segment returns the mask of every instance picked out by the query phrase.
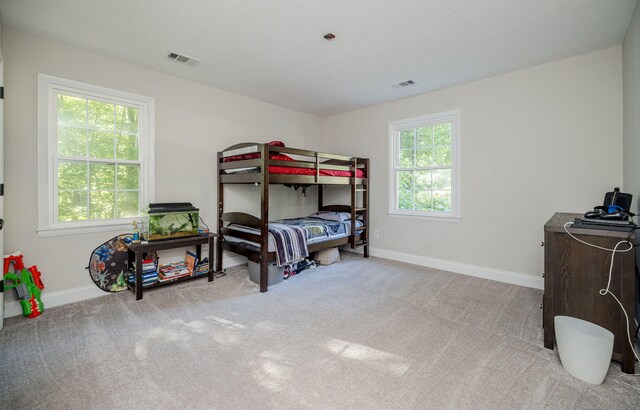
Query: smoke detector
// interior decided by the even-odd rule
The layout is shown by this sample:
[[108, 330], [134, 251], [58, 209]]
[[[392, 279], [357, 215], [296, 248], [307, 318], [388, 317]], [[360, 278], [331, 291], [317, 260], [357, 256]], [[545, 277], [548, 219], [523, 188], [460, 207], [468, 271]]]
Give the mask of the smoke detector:
[[330, 41], [337, 37], [332, 33], [328, 33], [323, 36], [323, 38], [328, 41]]
[[414, 85], [416, 83], [412, 80], [407, 80], [397, 83], [391, 84], [391, 87], [398, 88], [402, 88]]
[[172, 60], [193, 66], [195, 66], [200, 63], [200, 61], [192, 57], [187, 56], [182, 54], [171, 51], [170, 50], [167, 56], [167, 57]]

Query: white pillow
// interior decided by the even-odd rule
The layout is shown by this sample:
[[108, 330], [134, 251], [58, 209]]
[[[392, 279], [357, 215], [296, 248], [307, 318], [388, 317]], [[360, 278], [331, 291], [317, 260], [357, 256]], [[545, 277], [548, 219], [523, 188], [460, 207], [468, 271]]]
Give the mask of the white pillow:
[[351, 214], [347, 212], [322, 211], [321, 211], [319, 211], [309, 216], [315, 218], [326, 220], [341, 222], [346, 221], [351, 219]]

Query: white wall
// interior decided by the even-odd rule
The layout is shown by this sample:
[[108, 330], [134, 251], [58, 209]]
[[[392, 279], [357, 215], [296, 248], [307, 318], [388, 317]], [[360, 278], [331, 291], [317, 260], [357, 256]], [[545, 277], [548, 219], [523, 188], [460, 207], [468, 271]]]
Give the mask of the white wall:
[[[371, 188], [371, 229], [380, 231], [380, 239], [371, 238], [372, 254], [399, 256], [412, 261], [443, 262], [437, 266], [469, 265], [459, 271], [492, 270], [537, 276], [543, 272], [543, 225], [555, 211], [584, 212], [601, 203], [604, 193], [622, 184], [622, 93], [621, 46], [579, 56], [327, 118], [323, 120], [323, 149], [351, 152], [370, 157], [372, 169]], [[388, 122], [453, 109], [461, 109], [461, 203], [462, 221], [458, 223], [428, 221], [388, 216]]]
[[[5, 28], [2, 42], [6, 60], [6, 147], [6, 253], [22, 250], [27, 264], [38, 264], [45, 286], [44, 295], [80, 287], [93, 286], [85, 267], [94, 248], [115, 234], [106, 233], [40, 238], [37, 234], [37, 143], [36, 92], [37, 72], [154, 97], [156, 106], [156, 202], [189, 201], [200, 208], [202, 218], [216, 231], [216, 177], [215, 164], [216, 152], [238, 142], [280, 139], [290, 146], [306, 147], [309, 141], [317, 140], [321, 127], [319, 118], [181, 79], [67, 46], [50, 40]], [[298, 215], [300, 206], [313, 210], [316, 205], [315, 195], [305, 198], [290, 189], [282, 187], [271, 195], [275, 217]], [[231, 205], [228, 209], [241, 208], [258, 215], [260, 197], [258, 188], [251, 186], [228, 191], [226, 198]]]
[[640, 203], [636, 200], [640, 195], [640, 80], [639, 76], [640, 70], [640, 7], [637, 5], [622, 46], [623, 74], [624, 133], [624, 186], [626, 191], [634, 195], [634, 204]]

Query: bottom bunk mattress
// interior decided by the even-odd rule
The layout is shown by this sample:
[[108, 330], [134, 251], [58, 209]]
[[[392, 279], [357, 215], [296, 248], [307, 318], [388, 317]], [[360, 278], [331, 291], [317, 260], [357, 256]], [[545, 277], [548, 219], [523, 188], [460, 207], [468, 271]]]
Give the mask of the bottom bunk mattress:
[[[286, 219], [275, 221], [271, 221], [270, 224], [281, 224], [301, 228], [305, 233], [307, 244], [313, 244], [349, 236], [351, 233], [351, 220], [340, 221], [324, 219], [314, 216], [318, 213], [308, 217]], [[260, 244], [235, 237], [228, 234], [224, 236], [224, 240], [259, 252]], [[260, 235], [260, 229], [236, 224], [230, 224], [227, 228], [232, 230]], [[268, 246], [268, 252], [274, 252], [277, 248], [272, 234], [269, 233]], [[356, 233], [359, 233], [358, 228], [363, 226], [362, 221], [356, 219]]]

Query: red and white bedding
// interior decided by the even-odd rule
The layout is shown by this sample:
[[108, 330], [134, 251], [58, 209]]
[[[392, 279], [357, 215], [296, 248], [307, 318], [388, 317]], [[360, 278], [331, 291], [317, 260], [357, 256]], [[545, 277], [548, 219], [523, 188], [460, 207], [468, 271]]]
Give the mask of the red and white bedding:
[[[316, 174], [315, 168], [304, 168], [284, 166], [269, 166], [269, 174], [311, 175], [312, 176]], [[351, 177], [354, 174], [350, 171], [326, 169], [319, 169], [319, 176]], [[260, 153], [258, 152], [246, 154], [235, 155], [224, 158], [224, 162], [230, 162], [242, 160], [260, 158]], [[282, 153], [273, 153], [269, 156], [271, 160], [284, 161], [294, 161], [296, 160]], [[356, 178], [365, 178], [363, 170], [357, 168], [356, 173]], [[267, 144], [270, 145], [285, 147], [283, 143], [279, 141], [273, 141]], [[240, 170], [228, 170], [227, 173], [242, 172], [249, 171], [246, 169]]]

